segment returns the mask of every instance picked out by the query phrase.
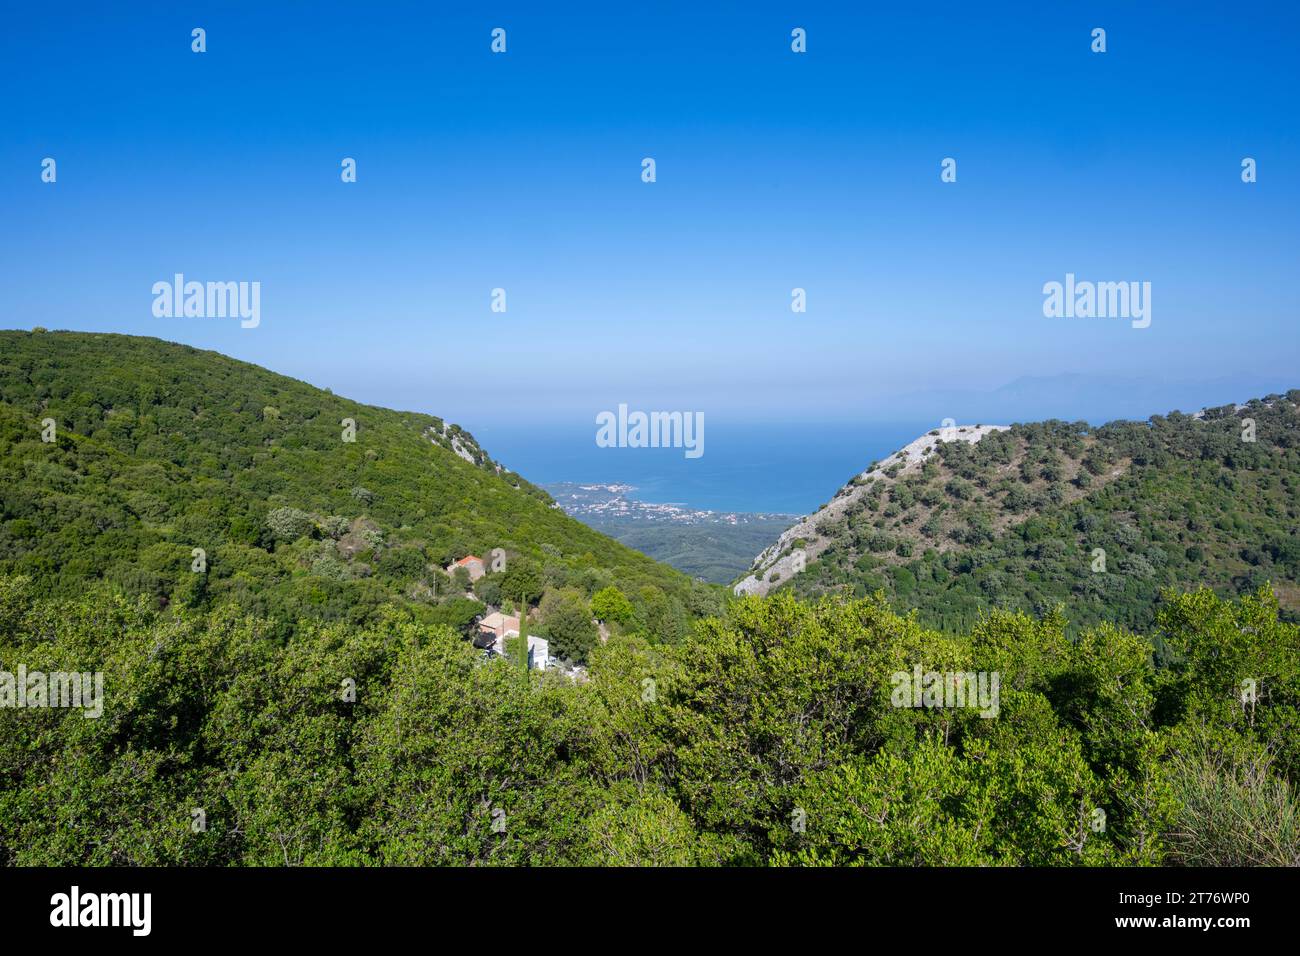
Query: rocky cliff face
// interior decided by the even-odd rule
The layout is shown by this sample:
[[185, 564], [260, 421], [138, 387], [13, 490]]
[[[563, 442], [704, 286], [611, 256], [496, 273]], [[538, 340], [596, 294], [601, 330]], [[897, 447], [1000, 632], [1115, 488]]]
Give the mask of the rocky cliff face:
[[778, 540], [755, 558], [749, 574], [732, 587], [736, 595], [755, 594], [762, 595], [802, 571], [807, 562], [814, 560], [830, 541], [823, 529], [830, 523], [845, 519], [865, 496], [872, 493], [878, 482], [886, 488], [920, 471], [927, 460], [934, 456], [939, 443], [954, 441], [974, 444], [991, 433], [1008, 430], [1009, 425], [974, 425], [956, 425], [934, 430], [918, 438], [886, 459], [861, 473], [837, 492], [833, 499], [812, 515], [805, 517], [782, 533]]

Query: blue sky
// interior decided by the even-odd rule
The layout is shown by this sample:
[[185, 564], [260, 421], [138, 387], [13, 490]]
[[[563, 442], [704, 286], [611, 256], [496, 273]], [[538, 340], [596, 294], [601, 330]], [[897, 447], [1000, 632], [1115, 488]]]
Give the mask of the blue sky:
[[[218, 350], [365, 401], [440, 414], [476, 430], [531, 423], [578, 427], [621, 402], [644, 408], [701, 410], [713, 421], [911, 421], [928, 390], [993, 389], [1025, 376], [1095, 376], [1059, 415], [1090, 418], [1118, 381], [1231, 382], [1241, 397], [1300, 382], [1297, 314], [1300, 20], [1293, 4], [1077, 3], [505, 5], [226, 3], [11, 5], [0, 33], [0, 324], [147, 334]], [[1138, 331], [1122, 320], [1044, 318], [1041, 286], [1070, 272], [1082, 278], [1152, 282], [1152, 327]], [[150, 287], [179, 271], [191, 279], [260, 281], [263, 319], [255, 330], [224, 319], [154, 318]], [[340, 183], [341, 158], [357, 159], [358, 183]], [[1242, 157], [1258, 160], [1259, 182], [1240, 182]], [[790, 289], [807, 289], [808, 313], [790, 312]], [[489, 52], [492, 28], [507, 29], [508, 53]], [[808, 53], [790, 52], [791, 28], [807, 29]], [[58, 183], [39, 181], [44, 156], [58, 160]], [[507, 289], [508, 313], [489, 311], [492, 288]], [[958, 182], [940, 183], [942, 158], [958, 160]], [[1089, 51], [1092, 27], [1107, 29], [1107, 53]], [[206, 28], [208, 52], [191, 53], [190, 30]], [[641, 159], [656, 158], [658, 182], [641, 183]]]

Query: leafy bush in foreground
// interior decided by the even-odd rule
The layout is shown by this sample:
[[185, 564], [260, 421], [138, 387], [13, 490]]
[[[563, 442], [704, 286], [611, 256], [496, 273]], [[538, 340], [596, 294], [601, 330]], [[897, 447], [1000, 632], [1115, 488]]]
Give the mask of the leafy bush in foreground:
[[[806, 604], [785, 596], [740, 601], [669, 646], [617, 634], [591, 650], [588, 682], [482, 660], [460, 633], [390, 606], [365, 625], [305, 620], [288, 630], [234, 608], [161, 610], [151, 601], [94, 592], [69, 601], [41, 597], [24, 578], [0, 578], [0, 669], [103, 671], [105, 709], [98, 720], [73, 710], [0, 708], [0, 856], [6, 864], [203, 864], [207, 865], [500, 864], [1056, 865], [1295, 862], [1299, 628], [1280, 622], [1269, 591], [1228, 603], [1208, 592], [1169, 596], [1157, 628], [1168, 658], [1159, 664], [1151, 641], [1105, 625], [1070, 641], [1063, 616], [994, 613], [965, 635], [946, 636], [892, 612], [880, 599]], [[924, 671], [998, 671], [1001, 694], [996, 718], [970, 708], [894, 707], [891, 674]]]

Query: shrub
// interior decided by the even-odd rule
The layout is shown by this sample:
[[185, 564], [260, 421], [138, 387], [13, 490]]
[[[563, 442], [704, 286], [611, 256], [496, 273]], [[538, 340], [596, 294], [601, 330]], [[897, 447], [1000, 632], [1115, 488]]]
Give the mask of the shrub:
[[551, 652], [566, 660], [582, 665], [599, 639], [596, 627], [592, 622], [591, 610], [581, 593], [573, 589], [566, 589], [561, 591], [548, 591], [540, 606], [541, 617], [550, 645]]
[[1300, 810], [1287, 782], [1269, 774], [1269, 763], [1264, 757], [1235, 755], [1207, 748], [1178, 755], [1170, 764], [1170, 784], [1180, 806], [1172, 832], [1167, 836], [1175, 862], [1188, 866], [1300, 866]]
[[271, 510], [267, 515], [266, 524], [276, 540], [283, 542], [291, 542], [310, 534], [315, 528], [315, 522], [309, 514], [297, 508], [285, 507]]
[[632, 620], [633, 609], [631, 603], [621, 590], [613, 586], [608, 586], [596, 592], [591, 601], [592, 611], [599, 620], [625, 625]]

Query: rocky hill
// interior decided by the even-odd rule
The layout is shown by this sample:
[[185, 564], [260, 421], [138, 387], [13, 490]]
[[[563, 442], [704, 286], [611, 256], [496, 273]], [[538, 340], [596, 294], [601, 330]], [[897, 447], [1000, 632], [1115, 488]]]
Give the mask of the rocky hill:
[[1239, 404], [1093, 427], [1083, 422], [956, 426], [931, 432], [856, 476], [816, 513], [800, 520], [757, 556], [748, 574], [733, 585], [736, 593], [761, 593], [787, 587], [801, 595], [884, 591], [902, 608], [914, 608], [929, 622], [953, 628], [969, 625], [992, 606], [1043, 613], [1062, 603], [1079, 624], [1110, 620], [1141, 628], [1151, 622], [1162, 589], [1209, 586], [1224, 594], [1242, 594], [1271, 583], [1287, 616], [1300, 612], [1300, 411], [1300, 390]]

